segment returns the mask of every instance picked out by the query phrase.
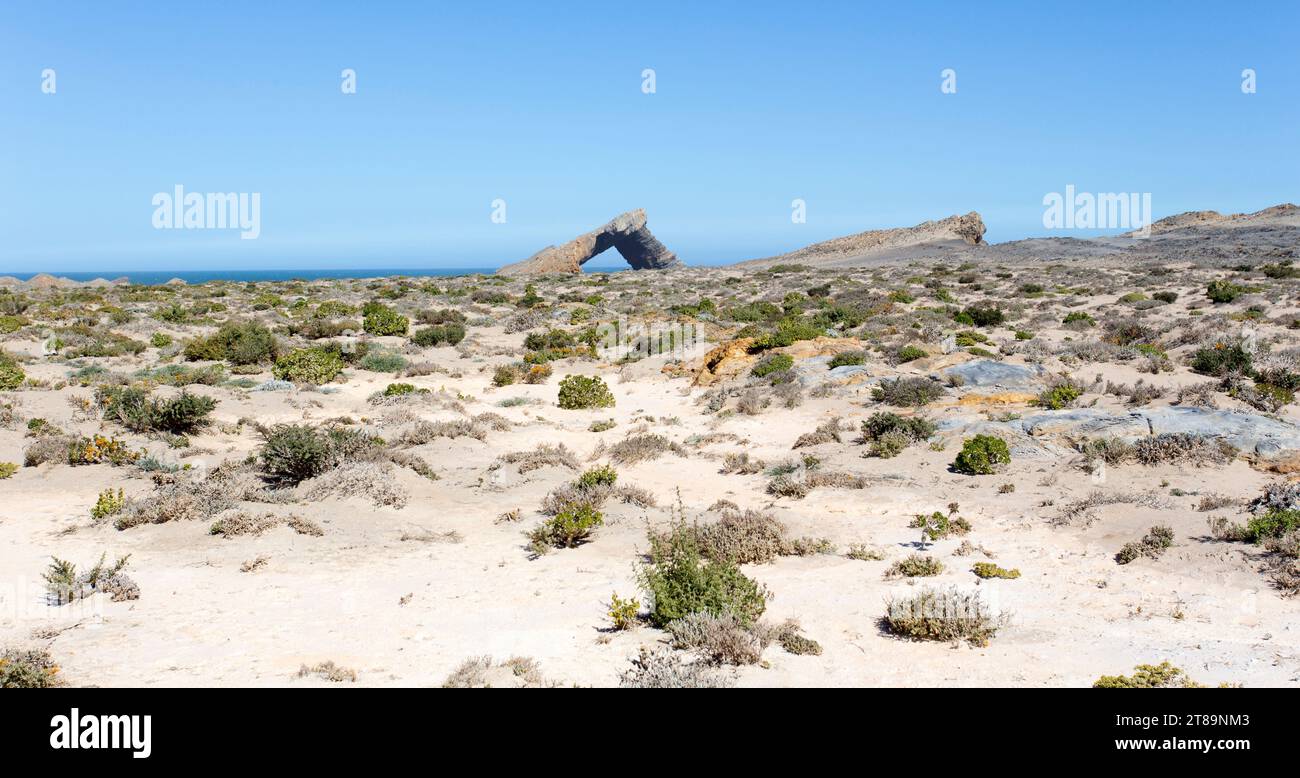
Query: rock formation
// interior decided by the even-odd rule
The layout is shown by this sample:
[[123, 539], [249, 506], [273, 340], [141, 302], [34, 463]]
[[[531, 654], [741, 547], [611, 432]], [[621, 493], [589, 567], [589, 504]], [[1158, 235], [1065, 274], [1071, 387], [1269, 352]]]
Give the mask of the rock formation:
[[966, 246], [982, 245], [986, 228], [979, 214], [973, 211], [967, 214], [951, 216], [941, 220], [925, 222], [911, 227], [868, 231], [816, 243], [786, 254], [740, 263], [745, 266], [760, 266], [788, 263], [808, 264], [815, 266], [848, 262], [853, 263], [863, 259], [920, 246], [940, 246], [956, 244]]
[[622, 214], [596, 230], [586, 233], [560, 246], [548, 246], [526, 260], [498, 269], [498, 274], [515, 275], [528, 275], [552, 273], [578, 273], [582, 264], [611, 247], [617, 250], [634, 270], [661, 269], [681, 265], [677, 256], [656, 239], [646, 226], [646, 215], [642, 208]]

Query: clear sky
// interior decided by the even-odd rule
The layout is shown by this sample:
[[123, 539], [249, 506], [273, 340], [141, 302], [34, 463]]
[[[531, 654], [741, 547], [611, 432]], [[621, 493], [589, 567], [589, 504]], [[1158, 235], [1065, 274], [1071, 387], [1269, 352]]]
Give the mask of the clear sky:
[[[632, 207], [646, 207], [653, 232], [689, 264], [718, 263], [774, 254], [829, 237], [979, 210], [996, 242], [1044, 233], [1042, 197], [1072, 184], [1084, 192], [1151, 192], [1156, 217], [1193, 209], [1248, 211], [1300, 198], [1300, 3], [1159, 3], [796, 3], [424, 2], [6, 3], [0, 11], [0, 272], [146, 269], [495, 266], [571, 238]], [[152, 197], [179, 184], [196, 192], [258, 192], [261, 197], [261, 237], [246, 241], [230, 230], [154, 230]], [[343, 68], [357, 72], [357, 94], [340, 91]], [[944, 68], [956, 70], [956, 95], [940, 92]], [[795, 197], [807, 202], [807, 223], [790, 222]], [[1257, 93], [1240, 90], [1245, 67], [1257, 71]], [[506, 201], [506, 224], [492, 223], [492, 200]], [[645, 68], [655, 69], [655, 94], [641, 92]], [[55, 94], [41, 91], [46, 68], [55, 70]], [[599, 264], [623, 265], [612, 251]]]

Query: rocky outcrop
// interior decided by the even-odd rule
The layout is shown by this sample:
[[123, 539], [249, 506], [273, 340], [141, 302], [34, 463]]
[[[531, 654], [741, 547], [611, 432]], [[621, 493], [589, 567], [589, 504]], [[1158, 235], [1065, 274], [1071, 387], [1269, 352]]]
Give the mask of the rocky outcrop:
[[499, 269], [497, 273], [508, 275], [530, 275], [554, 273], [578, 273], [582, 264], [612, 247], [636, 270], [669, 268], [680, 265], [677, 256], [656, 239], [646, 226], [646, 215], [642, 208], [622, 214], [601, 227], [578, 237], [560, 246], [548, 246], [526, 260]]
[[917, 247], [962, 245], [967, 246], [981, 245], [986, 228], [979, 213], [973, 211], [967, 214], [951, 216], [941, 220], [925, 222], [911, 227], [868, 231], [816, 243], [786, 254], [740, 263], [745, 266], [759, 266], [789, 263], [815, 265], [836, 265], [848, 262], [855, 263], [861, 260]]

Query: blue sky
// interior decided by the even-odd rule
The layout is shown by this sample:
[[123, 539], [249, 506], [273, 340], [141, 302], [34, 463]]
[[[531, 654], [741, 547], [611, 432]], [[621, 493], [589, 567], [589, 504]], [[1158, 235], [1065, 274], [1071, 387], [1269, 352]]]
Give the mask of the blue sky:
[[[654, 233], [690, 264], [720, 263], [773, 254], [830, 237], [979, 210], [994, 241], [1044, 234], [1042, 196], [1073, 184], [1082, 192], [1152, 192], [1155, 217], [1192, 209], [1248, 211], [1299, 198], [1300, 4], [1279, 1], [1238, 8], [1226, 3], [892, 3], [759, 3], [180, 3], [6, 3], [0, 17], [0, 272], [226, 268], [479, 267], [505, 264], [598, 225], [625, 209], [645, 207]], [[178, 184], [190, 191], [261, 193], [261, 237], [246, 241], [230, 230], [153, 230], [151, 197]], [[357, 71], [357, 94], [341, 94], [340, 71]], [[957, 94], [940, 93], [940, 71], [957, 72]], [[1257, 71], [1257, 94], [1240, 91], [1242, 69]], [[790, 202], [807, 202], [807, 223], [791, 224]], [[41, 71], [55, 69], [57, 93], [41, 93]], [[644, 68], [656, 70], [656, 94], [640, 91]], [[505, 225], [489, 219], [496, 197], [508, 204]], [[613, 252], [599, 264], [621, 266]]]

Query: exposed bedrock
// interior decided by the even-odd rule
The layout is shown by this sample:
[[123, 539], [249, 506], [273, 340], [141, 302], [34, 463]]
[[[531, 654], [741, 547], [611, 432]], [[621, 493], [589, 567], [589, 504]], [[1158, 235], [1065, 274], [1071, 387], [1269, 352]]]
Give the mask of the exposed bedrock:
[[503, 267], [497, 273], [509, 275], [530, 275], [554, 273], [578, 273], [582, 264], [612, 247], [636, 270], [670, 268], [681, 264], [677, 257], [647, 229], [645, 210], [637, 209], [620, 215], [601, 227], [580, 236], [560, 246], [548, 246], [524, 261]]

